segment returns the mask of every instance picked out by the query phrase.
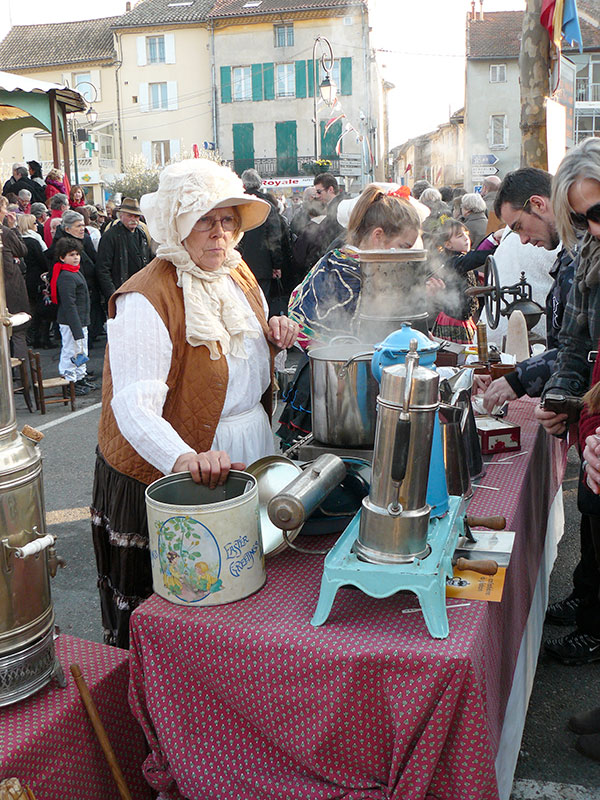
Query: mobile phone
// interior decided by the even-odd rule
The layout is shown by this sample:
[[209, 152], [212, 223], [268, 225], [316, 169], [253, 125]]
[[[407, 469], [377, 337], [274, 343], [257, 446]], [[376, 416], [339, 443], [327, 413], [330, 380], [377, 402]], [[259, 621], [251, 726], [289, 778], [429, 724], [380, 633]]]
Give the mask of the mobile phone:
[[553, 412], [557, 414], [567, 414], [566, 424], [571, 424], [578, 421], [583, 404], [582, 397], [571, 396], [560, 393], [548, 392], [541, 402], [541, 406], [544, 410]]

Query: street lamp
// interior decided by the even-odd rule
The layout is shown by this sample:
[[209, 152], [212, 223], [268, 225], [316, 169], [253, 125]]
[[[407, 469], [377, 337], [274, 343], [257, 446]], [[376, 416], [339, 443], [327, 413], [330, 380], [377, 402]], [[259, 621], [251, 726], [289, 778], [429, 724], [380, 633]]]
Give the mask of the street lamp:
[[90, 105], [86, 113], [86, 118], [89, 124], [94, 125], [98, 119], [98, 115], [94, 108]]
[[337, 88], [335, 84], [331, 79], [330, 74], [334, 64], [334, 58], [332, 48], [328, 39], [319, 35], [314, 41], [312, 58], [313, 68], [314, 130], [314, 148], [315, 162], [319, 157], [318, 148], [319, 138], [319, 133], [318, 128], [319, 124], [317, 106], [317, 58], [316, 53], [318, 44], [321, 49], [320, 63], [325, 73], [323, 80], [319, 85], [319, 89], [321, 98], [326, 105], [330, 106], [334, 104], [337, 93]]

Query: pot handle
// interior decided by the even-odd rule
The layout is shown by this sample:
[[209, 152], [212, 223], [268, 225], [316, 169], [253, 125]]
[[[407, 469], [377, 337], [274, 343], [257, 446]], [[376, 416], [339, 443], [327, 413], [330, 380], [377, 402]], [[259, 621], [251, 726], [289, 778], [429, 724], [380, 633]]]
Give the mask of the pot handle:
[[360, 342], [359, 338], [351, 334], [341, 334], [343, 335], [336, 336], [329, 340], [329, 344], [332, 344], [338, 342], [346, 341], [350, 341], [354, 343], [358, 343]]
[[48, 534], [28, 543], [22, 547], [16, 548], [13, 550], [16, 558], [23, 559], [31, 555], [37, 554], [45, 549], [54, 545], [57, 539], [52, 535]]
[[375, 351], [371, 349], [371, 350], [358, 353], [353, 356], [344, 363], [340, 369], [338, 373], [338, 377], [344, 377], [347, 372], [350, 365], [352, 363], [357, 359], [366, 356], [372, 356]]

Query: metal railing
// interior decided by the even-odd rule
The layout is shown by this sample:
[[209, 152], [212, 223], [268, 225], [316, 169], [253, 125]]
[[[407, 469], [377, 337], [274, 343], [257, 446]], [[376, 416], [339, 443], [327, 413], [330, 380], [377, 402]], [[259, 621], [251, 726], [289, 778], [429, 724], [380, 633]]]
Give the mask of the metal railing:
[[576, 78], [576, 102], [600, 102], [600, 83], [591, 83], [588, 78]]
[[[238, 163], [242, 169], [253, 168], [257, 170], [261, 177], [282, 176], [292, 176], [312, 174], [305, 171], [302, 165], [312, 163], [315, 159], [311, 156], [298, 156], [291, 165], [288, 159], [266, 158], [240, 159]], [[336, 174], [339, 169], [339, 159], [329, 159], [333, 163], [329, 170]], [[231, 160], [226, 163], [234, 170], [236, 165], [236, 160]]]

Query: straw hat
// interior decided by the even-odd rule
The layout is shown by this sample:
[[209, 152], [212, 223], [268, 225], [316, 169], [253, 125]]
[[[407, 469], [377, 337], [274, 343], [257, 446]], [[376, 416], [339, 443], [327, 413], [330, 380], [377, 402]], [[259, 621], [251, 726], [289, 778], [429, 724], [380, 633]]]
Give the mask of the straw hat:
[[161, 172], [158, 191], [143, 195], [140, 202], [141, 212], [145, 216], [152, 238], [163, 244], [179, 244], [185, 240], [200, 217], [217, 208], [236, 207], [240, 215], [242, 232], [258, 227], [266, 220], [271, 207], [268, 202], [244, 193], [242, 181], [232, 170], [208, 159], [199, 158], [181, 161], [169, 165]]

